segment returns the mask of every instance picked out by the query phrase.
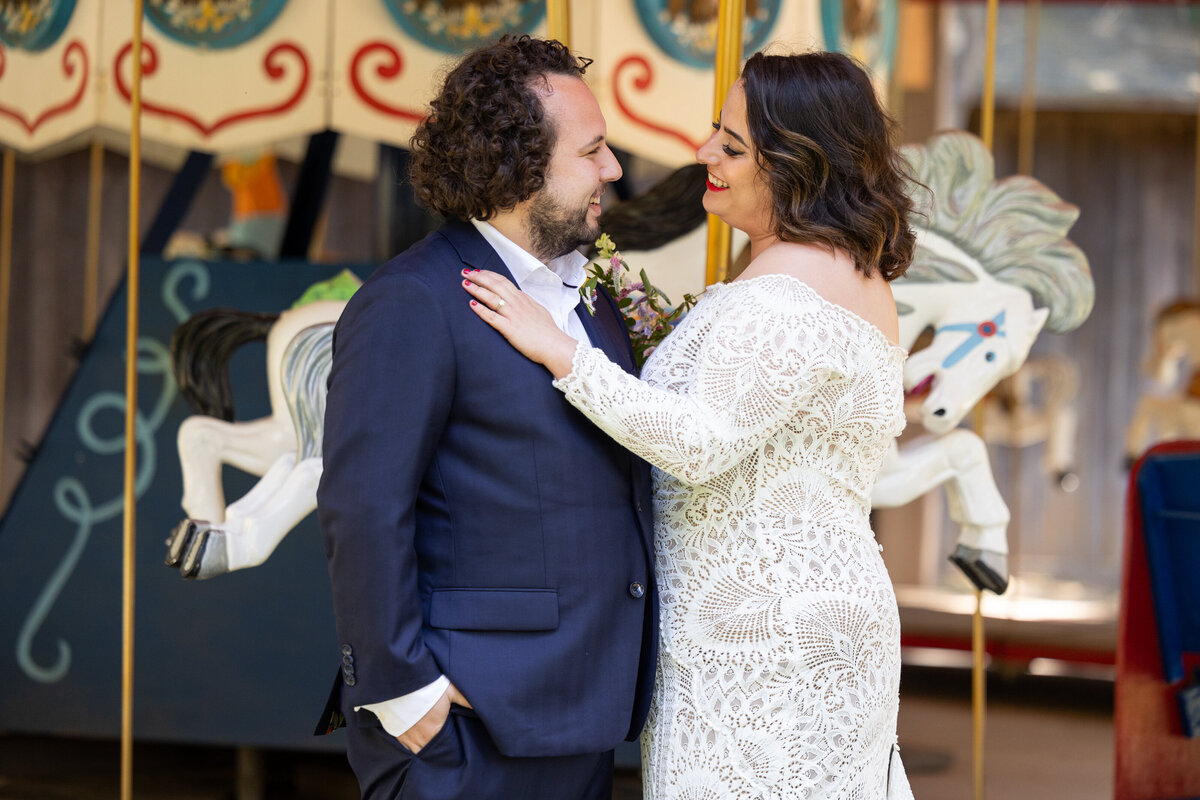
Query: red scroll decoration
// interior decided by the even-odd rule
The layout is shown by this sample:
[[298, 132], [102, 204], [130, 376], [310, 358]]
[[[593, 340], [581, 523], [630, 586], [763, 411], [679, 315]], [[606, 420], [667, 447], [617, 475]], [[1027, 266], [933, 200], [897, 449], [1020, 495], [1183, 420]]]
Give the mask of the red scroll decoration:
[[[80, 103], [85, 91], [89, 74], [89, 63], [86, 50], [82, 42], [77, 39], [71, 41], [64, 49], [61, 62], [63, 73], [69, 78], [75, 75], [77, 62], [80, 67], [79, 85], [72, 97], [64, 102], [46, 109], [30, 122], [19, 110], [0, 103], [0, 115], [9, 117], [25, 128], [28, 134], [32, 135], [41, 124], [53, 117], [75, 108]], [[4, 48], [0, 48], [0, 78], [4, 73], [6, 58]], [[72, 58], [73, 53], [76, 57]]]
[[351, 61], [349, 72], [352, 88], [357, 95], [366, 105], [384, 114], [415, 122], [421, 122], [426, 115], [418, 111], [393, 105], [379, 99], [371, 94], [371, 90], [362, 82], [360, 71], [366, 58], [373, 53], [381, 51], [390, 58], [375, 68], [375, 73], [379, 78], [391, 80], [397, 78], [403, 69], [403, 60], [399, 51], [387, 41], [377, 40], [366, 43], [356, 51]]
[[[281, 55], [288, 54], [298, 61], [301, 71], [299, 82], [292, 94], [281, 103], [271, 106], [243, 110], [220, 118], [210, 124], [205, 124], [184, 110], [155, 103], [143, 97], [142, 106], [144, 112], [176, 119], [188, 124], [206, 138], [225, 126], [246, 121], [250, 119], [283, 114], [295, 107], [307, 91], [310, 78], [309, 62], [303, 51], [294, 43], [284, 42], [276, 45], [268, 51], [263, 60], [264, 72], [273, 81], [278, 81], [285, 77], [286, 70]], [[122, 64], [132, 51], [132, 42], [128, 42], [119, 52], [114, 62], [114, 73], [118, 92], [127, 103], [131, 98], [131, 91], [124, 78]], [[143, 77], [149, 77], [158, 69], [158, 53], [151, 43], [142, 42], [146, 54], [143, 58]]]
[[633, 79], [633, 88], [643, 92], [651, 86], [653, 79], [653, 70], [648, 60], [640, 55], [630, 55], [620, 61], [613, 72], [612, 86], [614, 98], [621, 113], [640, 126], [676, 139], [692, 150], [697, 150], [703, 145], [703, 141], [697, 142], [693, 141], [680, 131], [658, 124], [638, 114], [626, 102], [621, 93], [621, 78], [627, 67], [633, 65], [641, 68], [641, 75]]

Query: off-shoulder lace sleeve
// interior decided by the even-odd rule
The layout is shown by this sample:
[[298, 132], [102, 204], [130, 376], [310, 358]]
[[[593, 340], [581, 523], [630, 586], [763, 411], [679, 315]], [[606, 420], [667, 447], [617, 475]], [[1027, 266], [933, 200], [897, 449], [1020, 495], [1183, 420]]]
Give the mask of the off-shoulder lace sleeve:
[[689, 337], [681, 350], [694, 360], [693, 380], [668, 389], [650, 385], [624, 372], [598, 349], [580, 345], [575, 354], [571, 373], [553, 383], [573, 404], [611, 437], [651, 464], [689, 483], [703, 483], [728, 470], [780, 429], [824, 383], [840, 376], [834, 352], [838, 346], [819, 299], [809, 293], [781, 292], [760, 286], [723, 290], [722, 295], [690, 312], [697, 317], [673, 335]]

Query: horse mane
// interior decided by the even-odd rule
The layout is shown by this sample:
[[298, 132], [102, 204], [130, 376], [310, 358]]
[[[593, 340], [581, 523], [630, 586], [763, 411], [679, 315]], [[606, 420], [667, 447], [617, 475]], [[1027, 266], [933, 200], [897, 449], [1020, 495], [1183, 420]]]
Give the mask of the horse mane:
[[[1094, 300], [1094, 286], [1085, 254], [1065, 236], [1079, 214], [1078, 208], [1062, 200], [1050, 189], [1032, 177], [1017, 175], [995, 181], [993, 158], [978, 137], [958, 130], [934, 135], [923, 145], [907, 145], [901, 150], [911, 166], [914, 182], [909, 185], [915, 208], [910, 223], [947, 239], [974, 258], [992, 278], [1029, 290], [1036, 304], [1049, 310], [1046, 328], [1059, 333], [1077, 328], [1090, 313]], [[919, 246], [905, 279], [918, 282], [975, 280], [969, 269], [935, 256], [926, 248]]]
[[182, 397], [197, 413], [216, 417], [230, 422], [234, 420], [234, 400], [228, 372], [228, 364], [234, 352], [245, 343], [265, 340], [270, 328], [278, 318], [278, 314], [248, 312], [224, 308], [216, 308], [196, 313], [177, 328], [170, 342], [172, 370]]
[[332, 341], [335, 324], [330, 322], [311, 326], [300, 331], [287, 345], [282, 359], [283, 387], [289, 412], [299, 439], [299, 460], [321, 456], [327, 383], [332, 363]]
[[693, 230], [705, 221], [707, 216], [702, 204], [707, 166], [697, 163], [681, 167], [636, 197], [613, 206], [602, 214], [599, 221], [602, 232], [607, 233], [622, 252], [645, 251], [657, 249]]

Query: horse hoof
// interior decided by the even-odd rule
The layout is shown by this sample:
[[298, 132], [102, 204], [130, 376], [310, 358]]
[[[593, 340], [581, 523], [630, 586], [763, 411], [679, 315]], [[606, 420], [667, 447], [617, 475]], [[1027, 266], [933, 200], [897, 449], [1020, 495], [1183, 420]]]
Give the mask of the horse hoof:
[[190, 537], [186, 551], [183, 556], [179, 569], [183, 577], [193, 579], [198, 577], [202, 565], [203, 557], [209, 538], [209, 529], [201, 530], [197, 529], [194, 535]]
[[180, 571], [184, 578], [203, 580], [229, 571], [227, 554], [225, 546], [224, 532], [206, 523], [199, 523], [180, 565]]
[[959, 544], [949, 557], [950, 561], [960, 568], [965, 575], [978, 589], [990, 591], [998, 595], [1002, 594], [1006, 591], [1008, 584], [1006, 557], [1001, 554]]
[[172, 530], [165, 543], [167, 547], [167, 554], [164, 561], [165, 565], [172, 568], [178, 568], [198, 529], [198, 525], [207, 525], [200, 521], [189, 519], [184, 519]]

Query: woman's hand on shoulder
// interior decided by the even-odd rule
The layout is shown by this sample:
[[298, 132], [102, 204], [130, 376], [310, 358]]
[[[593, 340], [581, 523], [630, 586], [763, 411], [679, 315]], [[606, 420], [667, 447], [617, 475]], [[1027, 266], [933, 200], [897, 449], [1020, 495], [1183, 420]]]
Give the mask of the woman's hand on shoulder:
[[476, 314], [502, 335], [520, 352], [531, 360], [547, 367], [556, 379], [570, 373], [577, 344], [576, 340], [558, 328], [548, 311], [502, 275], [490, 271], [463, 270], [463, 287], [471, 297], [470, 304]]

